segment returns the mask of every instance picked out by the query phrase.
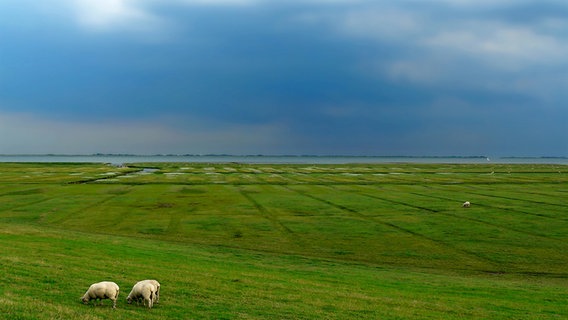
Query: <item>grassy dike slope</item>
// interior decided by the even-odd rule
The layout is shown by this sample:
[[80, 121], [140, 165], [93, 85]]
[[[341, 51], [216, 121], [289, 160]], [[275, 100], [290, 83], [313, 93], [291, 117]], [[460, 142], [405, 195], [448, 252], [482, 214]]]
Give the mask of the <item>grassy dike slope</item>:
[[[231, 164], [140, 164], [123, 169], [97, 164], [21, 164], [0, 164], [0, 313], [8, 319], [283, 319], [559, 319], [568, 317], [568, 212], [564, 200], [568, 194], [568, 167], [555, 165], [253, 165]], [[154, 277], [162, 283], [162, 301], [152, 310], [126, 304], [125, 298], [135, 281]], [[117, 310], [112, 310], [107, 300], [103, 307], [83, 306], [78, 300], [92, 282], [114, 280], [122, 288]], [[465, 210], [459, 206], [464, 200], [472, 201], [473, 207]]]

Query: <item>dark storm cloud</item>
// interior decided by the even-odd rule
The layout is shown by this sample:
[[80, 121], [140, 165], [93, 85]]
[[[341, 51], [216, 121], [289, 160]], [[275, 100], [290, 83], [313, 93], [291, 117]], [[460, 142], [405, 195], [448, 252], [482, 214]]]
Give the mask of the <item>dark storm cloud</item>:
[[[220, 153], [383, 154], [428, 154], [566, 155], [568, 151], [566, 96], [564, 88], [568, 85], [568, 5], [558, 1], [324, 1], [170, 0], [166, 1], [56, 0], [40, 4], [33, 1], [5, 1], [0, 9], [0, 116], [5, 120], [3, 130], [11, 137], [0, 140], [4, 152], [35, 152], [40, 144], [45, 151], [57, 148], [59, 152]], [[81, 130], [76, 139], [57, 139], [75, 130]], [[25, 125], [36, 126], [32, 136], [18, 129]], [[121, 137], [110, 142], [105, 132]], [[91, 149], [79, 140], [90, 141]]]

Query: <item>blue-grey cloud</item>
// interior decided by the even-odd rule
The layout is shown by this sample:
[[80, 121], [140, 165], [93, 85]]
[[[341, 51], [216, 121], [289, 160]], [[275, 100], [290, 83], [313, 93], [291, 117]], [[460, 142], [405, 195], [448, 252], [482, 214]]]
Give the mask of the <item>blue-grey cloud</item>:
[[[8, 0], [0, 4], [0, 46], [0, 115], [28, 113], [35, 123], [59, 124], [68, 130], [91, 128], [76, 136], [102, 148], [95, 140], [105, 138], [97, 131], [123, 132], [113, 150], [136, 144], [136, 152], [227, 153], [267, 153], [568, 155], [566, 93], [564, 89], [568, 84], [568, 5], [558, 1], [381, 1], [149, 0], [131, 1], [53, 0], [49, 4], [28, 0]], [[11, 125], [19, 152], [35, 152], [39, 146]], [[42, 150], [51, 148], [72, 153], [81, 148], [69, 138], [57, 145], [43, 139]], [[144, 144], [135, 138], [142, 131], [145, 127], [155, 138], [146, 137]], [[260, 142], [254, 130], [262, 130], [264, 138]], [[6, 139], [0, 146], [0, 151], [9, 149]]]
[[213, 121], [205, 119], [192, 119], [184, 117], [185, 126], [175, 126], [181, 119], [110, 119], [106, 121], [74, 121], [48, 119], [25, 113], [0, 113], [0, 143], [2, 154], [51, 153], [70, 154], [116, 153], [151, 154], [160, 153], [165, 154], [174, 153], [178, 154], [193, 153], [203, 154], [228, 152], [236, 154], [240, 153], [251, 154], [258, 150], [270, 150], [277, 152], [276, 145], [284, 150], [293, 150], [293, 145], [289, 139], [295, 139], [294, 134], [289, 132], [283, 127], [276, 123], [253, 124], [249, 125]]

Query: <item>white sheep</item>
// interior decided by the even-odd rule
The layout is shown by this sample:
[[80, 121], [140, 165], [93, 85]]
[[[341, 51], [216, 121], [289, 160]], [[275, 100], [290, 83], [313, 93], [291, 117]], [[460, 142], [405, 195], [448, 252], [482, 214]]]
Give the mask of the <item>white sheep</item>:
[[151, 279], [147, 280], [143, 280], [139, 282], [147, 282], [152, 284], [156, 287], [156, 291], [154, 299], [154, 303], [159, 303], [160, 297], [160, 283], [156, 280]]
[[[153, 303], [159, 303], [160, 297], [160, 284], [157, 280], [149, 279], [147, 280], [142, 280], [137, 283], [137, 284], [147, 282], [145, 283], [150, 283], [156, 287], [156, 290]], [[139, 297], [139, 299], [142, 299], [142, 297]]]
[[463, 203], [462, 207], [467, 208], [469, 208], [471, 205], [472, 204], [468, 201], [467, 201]]
[[134, 300], [138, 302], [141, 299], [143, 299], [144, 305], [148, 307], [148, 308], [152, 308], [153, 304], [156, 299], [157, 288], [152, 282], [146, 281], [140, 281], [134, 285], [132, 289], [127, 298], [127, 301], [130, 305]]
[[117, 308], [116, 307], [116, 303], [119, 293], [119, 287], [116, 283], [108, 281], [105, 281], [93, 284], [92, 284], [84, 295], [81, 299], [84, 304], [88, 304], [90, 300], [95, 300], [95, 305], [97, 299], [100, 300], [100, 304], [102, 305], [102, 299], [109, 299], [113, 301], [113, 309]]

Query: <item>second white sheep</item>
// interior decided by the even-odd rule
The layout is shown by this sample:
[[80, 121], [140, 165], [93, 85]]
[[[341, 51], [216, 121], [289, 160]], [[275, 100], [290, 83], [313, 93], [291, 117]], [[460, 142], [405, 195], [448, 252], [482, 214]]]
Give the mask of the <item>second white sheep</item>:
[[135, 284], [132, 289], [127, 298], [127, 302], [130, 304], [134, 301], [138, 302], [143, 299], [143, 304], [149, 308], [152, 308], [154, 303], [157, 299], [158, 288], [152, 281], [148, 280], [143, 280]]

